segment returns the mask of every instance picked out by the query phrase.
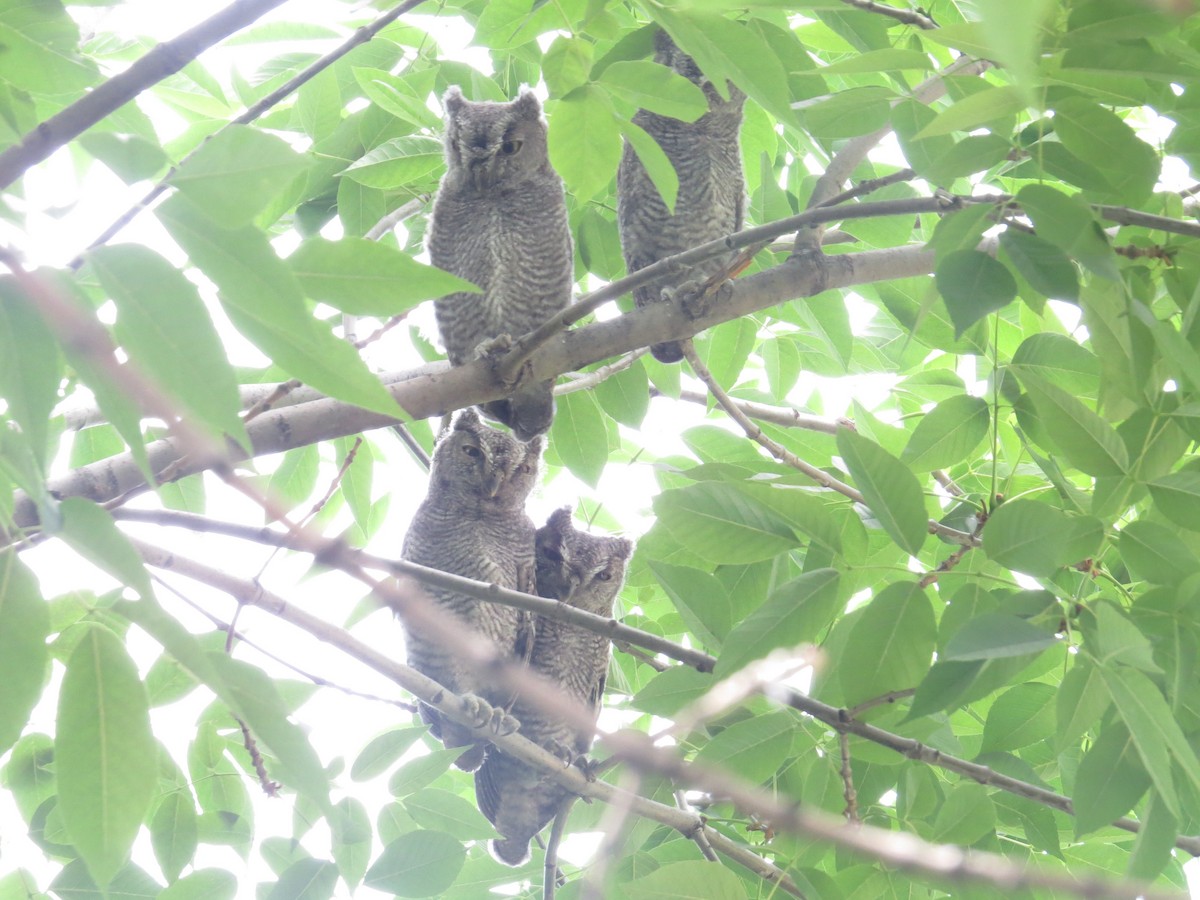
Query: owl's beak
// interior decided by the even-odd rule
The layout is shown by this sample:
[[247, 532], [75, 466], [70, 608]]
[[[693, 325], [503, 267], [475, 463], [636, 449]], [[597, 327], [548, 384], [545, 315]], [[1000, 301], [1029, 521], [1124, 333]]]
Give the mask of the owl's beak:
[[472, 184], [475, 189], [480, 190], [485, 190], [491, 187], [494, 179], [491, 164], [491, 158], [480, 159], [472, 160], [469, 165], [469, 170]]
[[484, 482], [484, 487], [485, 493], [488, 499], [494, 499], [499, 491], [504, 482], [505, 478], [504, 473], [496, 471], [490, 474]]

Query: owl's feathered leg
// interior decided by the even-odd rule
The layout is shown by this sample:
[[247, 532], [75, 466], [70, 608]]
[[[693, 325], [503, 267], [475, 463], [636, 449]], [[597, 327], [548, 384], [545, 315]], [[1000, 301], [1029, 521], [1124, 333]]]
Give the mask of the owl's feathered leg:
[[553, 420], [555, 408], [553, 397], [553, 381], [543, 381], [519, 389], [510, 399], [511, 420], [507, 423], [513, 430], [514, 435], [520, 440], [527, 442], [536, 436], [549, 430]]

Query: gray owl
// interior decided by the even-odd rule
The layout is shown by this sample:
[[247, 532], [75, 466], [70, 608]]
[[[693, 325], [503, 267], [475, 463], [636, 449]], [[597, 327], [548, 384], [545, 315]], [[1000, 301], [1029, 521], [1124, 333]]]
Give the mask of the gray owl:
[[[673, 216], [631, 146], [626, 142], [618, 173], [618, 221], [624, 257], [630, 274], [672, 255], [742, 229], [744, 210], [744, 179], [738, 140], [745, 94], [729, 83], [730, 100], [724, 100], [689, 55], [684, 54], [664, 31], [655, 34], [656, 61], [700, 86], [708, 99], [709, 112], [691, 124], [642, 109], [631, 120], [657, 141], [675, 168], [680, 183]], [[711, 276], [729, 261], [720, 255], [700, 263], [694, 270], [673, 280], [634, 289], [635, 306], [642, 308], [659, 300], [664, 289], [675, 289], [690, 278]], [[679, 341], [652, 345], [653, 357], [664, 363], [679, 362], [683, 354]]]
[[[619, 593], [634, 545], [626, 539], [585, 534], [572, 528], [570, 509], [559, 509], [536, 534], [538, 594], [602, 616], [611, 616], [615, 596]], [[475, 775], [477, 800], [481, 810], [505, 839], [492, 841], [493, 854], [502, 862], [517, 867], [528, 858], [530, 840], [545, 827], [569, 792], [536, 770], [498, 750], [493, 750]], [[559, 692], [591, 712], [593, 724], [599, 714], [609, 660], [609, 639], [562, 622], [539, 617], [530, 665], [535, 674], [558, 688]], [[561, 757], [566, 764], [575, 763], [586, 769], [585, 756], [594, 738], [593, 728], [578, 729], [543, 711], [533, 698], [518, 697], [513, 710], [524, 736]]]
[[[573, 252], [561, 179], [551, 166], [547, 153], [547, 132], [537, 97], [527, 90], [513, 103], [468, 102], [457, 87], [450, 87], [443, 100], [447, 118], [444, 142], [447, 170], [440, 183], [429, 224], [428, 247], [432, 263], [481, 287], [483, 294], [455, 293], [435, 300], [437, 324], [452, 366], [462, 365], [493, 350], [505, 349], [512, 340], [534, 329], [569, 303], [572, 282]], [[548, 430], [553, 417], [552, 381], [521, 384], [510, 398], [482, 404], [484, 414], [509, 426], [522, 441]]]
[[[413, 518], [403, 544], [402, 557], [417, 564], [528, 593], [535, 587], [534, 525], [523, 509], [526, 499], [536, 482], [542, 438], [525, 443], [483, 424], [472, 408], [458, 413], [450, 430], [441, 437], [433, 454], [428, 492]], [[476, 714], [478, 725], [490, 724], [498, 730], [507, 721], [503, 708], [511, 703], [513, 696], [488, 683], [460, 659], [454, 648], [445, 646], [412, 622], [406, 622], [408, 664], [455, 693], [466, 695]], [[438, 610], [459, 621], [462, 627], [492, 640], [503, 658], [525, 659], [532, 648], [532, 616], [516, 609], [490, 604], [438, 587], [426, 586], [426, 593]], [[471, 746], [455, 764], [470, 772], [481, 764], [486, 749], [468, 729], [441, 716], [437, 710], [422, 704], [419, 711], [431, 730], [448, 747]]]

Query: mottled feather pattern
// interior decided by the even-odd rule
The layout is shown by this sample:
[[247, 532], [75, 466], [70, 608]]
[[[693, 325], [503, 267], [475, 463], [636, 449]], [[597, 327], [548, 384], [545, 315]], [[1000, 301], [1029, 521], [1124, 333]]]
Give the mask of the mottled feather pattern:
[[[562, 182], [549, 163], [540, 102], [528, 91], [511, 103], [469, 102], [453, 87], [446, 95], [447, 124], [445, 138], [447, 169], [439, 187], [429, 223], [428, 246], [432, 263], [478, 285], [484, 294], [455, 293], [434, 301], [438, 328], [452, 365], [471, 363], [482, 343], [505, 335], [515, 339], [539, 326], [569, 303], [573, 276], [573, 252]], [[511, 399], [484, 404], [483, 412], [512, 428], [519, 439], [526, 440], [548, 429], [553, 415], [552, 382], [521, 385]]]
[[[692, 59], [678, 49], [664, 32], [657, 35], [655, 60], [702, 86], [709, 101], [709, 112], [691, 124], [640, 109], [632, 119], [657, 141], [675, 168], [680, 184], [673, 215], [668, 209], [631, 145], [625, 145], [618, 174], [618, 223], [627, 270], [631, 274], [659, 260], [742, 229], [744, 214], [744, 178], [738, 140], [745, 94], [729, 83], [730, 98], [726, 101], [705, 78]], [[728, 253], [707, 260], [677, 277], [634, 289], [634, 301], [639, 309], [660, 300], [663, 291], [717, 272], [729, 261]], [[654, 357], [664, 362], [676, 362], [683, 357], [678, 341], [653, 346]]]
[[[472, 409], [459, 414], [434, 451], [427, 495], [414, 516], [403, 545], [402, 558], [419, 564], [514, 590], [528, 590], [535, 570], [533, 524], [524, 511], [525, 500], [536, 482], [542, 439], [525, 443], [481, 423]], [[503, 657], [516, 658], [523, 652], [531, 625], [529, 614], [510, 608], [481, 602], [463, 594], [428, 586], [425, 593], [437, 609], [457, 617], [468, 629], [491, 640]], [[406, 621], [408, 664], [457, 694], [472, 693], [495, 706], [508, 706], [513, 696], [478, 677], [453, 650]], [[457, 763], [463, 768], [476, 768], [482, 760], [483, 748], [467, 728], [443, 719], [435, 709], [421, 704], [421, 715], [448, 747], [477, 745]]]
[[[610, 615], [634, 546], [626, 539], [587, 534], [573, 529], [568, 509], [560, 509], [536, 535], [538, 593], [598, 615]], [[505, 838], [491, 842], [494, 855], [509, 865], [520, 865], [528, 856], [530, 839], [544, 828], [569, 792], [536, 770], [502, 752], [493, 750], [476, 773], [477, 804]], [[530, 668], [558, 693], [590, 711], [592, 724], [599, 715], [609, 658], [609, 639], [565, 623], [538, 617]], [[518, 697], [513, 710], [525, 737], [561, 756], [567, 764], [580, 761], [592, 744], [593, 728], [581, 729], [544, 710], [533, 697]]]

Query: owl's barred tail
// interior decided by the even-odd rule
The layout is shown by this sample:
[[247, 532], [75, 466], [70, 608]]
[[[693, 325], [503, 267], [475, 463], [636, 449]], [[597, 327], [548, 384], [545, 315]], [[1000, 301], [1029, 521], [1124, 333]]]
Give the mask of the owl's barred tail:
[[527, 442], [536, 436], [545, 433], [550, 428], [554, 414], [553, 385], [551, 381], [545, 381], [523, 387], [507, 399], [484, 403], [481, 408], [485, 415], [510, 427], [517, 439]]
[[684, 355], [680, 341], [656, 344], [651, 346], [651, 352], [655, 359], [664, 364], [672, 364], [680, 362]]
[[493, 839], [490, 843], [491, 850], [497, 860], [509, 866], [518, 867], [527, 861], [530, 856], [530, 838], [525, 838], [524, 840], [508, 838], [503, 840]]

